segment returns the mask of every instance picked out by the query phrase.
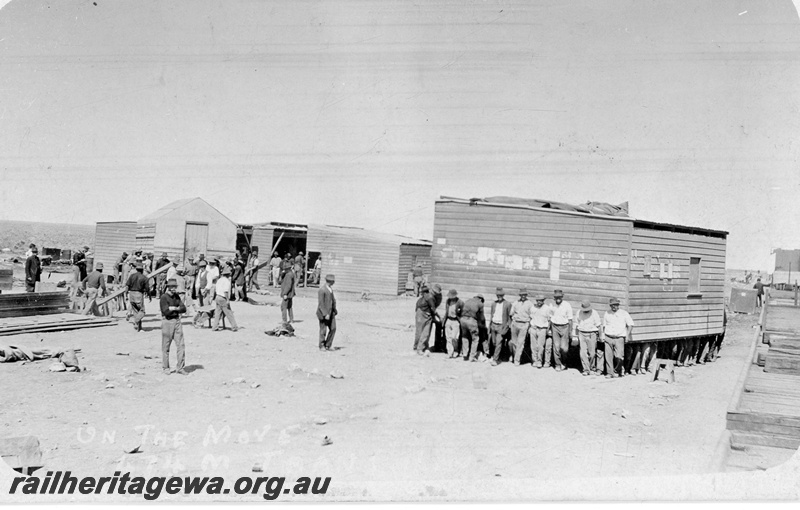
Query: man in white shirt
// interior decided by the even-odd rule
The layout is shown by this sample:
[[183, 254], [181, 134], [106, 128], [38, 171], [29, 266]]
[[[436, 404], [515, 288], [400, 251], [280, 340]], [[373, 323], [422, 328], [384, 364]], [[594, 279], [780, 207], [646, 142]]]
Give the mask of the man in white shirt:
[[206, 278], [207, 276], [206, 292], [209, 302], [214, 301], [215, 291], [215, 286], [217, 281], [220, 276], [220, 265], [219, 260], [215, 259], [207, 266], [207, 271]]
[[547, 367], [551, 367], [552, 347], [552, 337], [547, 336], [550, 326], [550, 319], [552, 315], [552, 307], [545, 304], [545, 296], [538, 294], [535, 298], [535, 304], [531, 309], [530, 313], [531, 317], [530, 323], [531, 343], [531, 348], [534, 358], [534, 362], [533, 366], [537, 368]]
[[532, 304], [527, 298], [528, 293], [527, 289], [523, 288], [519, 292], [519, 300], [513, 303], [511, 311], [511, 340], [509, 344], [510, 347], [514, 365], [520, 366], [521, 356], [525, 346], [526, 338], [528, 334], [531, 317]]
[[604, 314], [601, 333], [600, 334], [600, 342], [604, 344], [606, 373], [606, 378], [622, 377], [624, 355], [624, 346], [626, 339], [630, 341], [632, 330], [634, 323], [628, 312], [620, 309], [620, 301], [616, 298], [611, 298], [609, 302], [610, 310]]
[[[573, 332], [573, 337], [577, 336], [580, 348], [580, 357], [583, 375], [597, 374], [597, 364], [596, 353], [600, 327], [602, 326], [602, 321], [597, 311], [592, 308], [591, 304], [588, 300], [584, 300], [581, 304], [581, 308], [575, 318], [575, 327], [576, 331]], [[602, 354], [600, 354], [600, 363], [602, 367]]]
[[215, 285], [215, 299], [216, 307], [212, 327], [212, 331], [220, 331], [219, 325], [220, 319], [224, 316], [229, 320], [232, 332], [236, 332], [238, 329], [234, 315], [229, 305], [229, 301], [231, 293], [231, 285], [230, 276], [232, 272], [229, 267], [225, 267], [222, 272]]
[[281, 259], [276, 251], [274, 252], [272, 257], [270, 261], [271, 274], [272, 278], [272, 284], [274, 288], [279, 287]]
[[571, 305], [563, 300], [564, 295], [562, 290], [556, 289], [554, 292], [554, 298], [555, 304], [550, 321], [553, 346], [553, 351], [556, 367], [556, 371], [562, 371], [566, 369], [565, 365], [566, 363], [569, 350], [570, 336], [572, 330], [573, 316], [573, 311]]

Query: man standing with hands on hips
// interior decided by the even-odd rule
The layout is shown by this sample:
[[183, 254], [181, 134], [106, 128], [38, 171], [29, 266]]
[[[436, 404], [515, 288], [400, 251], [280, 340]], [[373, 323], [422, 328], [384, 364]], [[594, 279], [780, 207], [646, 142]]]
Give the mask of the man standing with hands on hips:
[[335, 276], [331, 274], [325, 276], [325, 284], [320, 286], [318, 293], [318, 308], [316, 314], [318, 318], [320, 330], [319, 337], [319, 351], [333, 351], [332, 344], [336, 330], [336, 323], [335, 316], [337, 315], [336, 300], [332, 290], [332, 286], [335, 282]]
[[165, 374], [170, 374], [169, 359], [170, 345], [174, 340], [177, 350], [177, 365], [175, 373], [182, 375], [188, 375], [185, 371], [185, 350], [181, 319], [181, 314], [185, 313], [186, 309], [180, 296], [176, 293], [177, 283], [176, 279], [171, 279], [166, 282], [166, 288], [160, 299], [160, 306], [162, 317], [162, 367]]

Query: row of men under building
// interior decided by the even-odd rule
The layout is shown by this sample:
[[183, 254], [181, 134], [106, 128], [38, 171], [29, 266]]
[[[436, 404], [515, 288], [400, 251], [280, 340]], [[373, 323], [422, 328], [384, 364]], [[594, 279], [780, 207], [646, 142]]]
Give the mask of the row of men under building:
[[436, 284], [422, 289], [422, 294], [416, 303], [416, 325], [414, 349], [420, 355], [425, 355], [443, 342], [450, 358], [473, 361], [487, 361], [495, 367], [506, 358], [515, 365], [522, 365], [524, 352], [535, 368], [555, 368], [556, 372], [566, 370], [568, 365], [578, 365], [584, 376], [605, 374], [606, 378], [621, 377], [625, 374], [637, 375], [652, 371], [655, 358], [675, 358], [678, 366], [700, 364], [716, 360], [724, 337], [727, 315], [723, 313], [723, 333], [710, 338], [691, 339], [662, 342], [633, 342], [634, 323], [629, 313], [621, 308], [619, 298], [610, 298], [608, 310], [601, 316], [589, 301], [583, 301], [576, 314], [561, 289], [554, 291], [552, 304], [547, 303], [544, 295], [536, 295], [533, 301], [528, 300], [528, 289], [520, 288], [518, 301], [506, 301], [503, 288], [496, 288], [496, 300], [492, 302], [489, 317], [484, 317], [485, 298], [479, 294], [465, 301], [460, 299], [456, 290], [450, 290], [442, 314], [438, 310], [442, 302], [442, 288]]

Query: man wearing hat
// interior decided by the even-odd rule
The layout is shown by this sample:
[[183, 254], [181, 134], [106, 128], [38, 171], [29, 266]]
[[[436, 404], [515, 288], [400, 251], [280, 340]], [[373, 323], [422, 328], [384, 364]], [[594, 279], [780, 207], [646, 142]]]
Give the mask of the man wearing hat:
[[451, 289], [448, 294], [448, 298], [445, 304], [445, 316], [444, 323], [445, 335], [447, 342], [447, 351], [450, 358], [458, 358], [460, 350], [461, 328], [460, 318], [461, 319], [464, 303], [458, 296], [456, 289]]
[[281, 268], [281, 260], [276, 250], [270, 260], [270, 266], [272, 285], [276, 289], [279, 285], [280, 276]]
[[565, 365], [566, 363], [569, 350], [570, 334], [572, 330], [573, 316], [573, 310], [571, 306], [568, 302], [563, 301], [563, 291], [559, 289], [554, 291], [554, 298], [555, 304], [551, 318], [551, 331], [553, 346], [553, 352], [557, 371], [562, 371], [566, 369]]
[[27, 258], [25, 264], [25, 274], [26, 292], [35, 292], [35, 283], [40, 281], [41, 269], [41, 262], [38, 256], [38, 249], [34, 244], [30, 249], [31, 254]]
[[76, 252], [73, 256], [73, 265], [75, 269], [77, 282], [82, 282], [87, 275], [86, 260], [86, 254], [89, 250], [89, 246], [85, 246], [81, 249], [76, 251]]
[[573, 332], [573, 336], [577, 336], [580, 349], [580, 357], [582, 368], [582, 375], [587, 376], [597, 372], [598, 367], [596, 358], [597, 344], [600, 328], [602, 324], [600, 316], [587, 299], [581, 302], [581, 308], [576, 315], [575, 320], [575, 324], [576, 332]]
[[417, 263], [412, 271], [412, 275], [414, 283], [415, 289], [415, 296], [419, 297], [423, 286], [423, 267], [421, 263]]
[[148, 280], [143, 274], [143, 266], [142, 262], [136, 262], [134, 266], [134, 271], [129, 276], [126, 282], [130, 307], [130, 312], [132, 315], [134, 330], [141, 331], [141, 322], [145, 315], [144, 297], [148, 289]]
[[497, 299], [492, 303], [491, 309], [489, 329], [489, 337], [484, 343], [484, 354], [488, 357], [489, 349], [489, 342], [491, 341], [493, 352], [491, 363], [492, 366], [496, 366], [499, 362], [500, 355], [504, 345], [505, 339], [510, 329], [511, 317], [511, 303], [504, 299], [505, 291], [499, 287], [496, 290]]
[[321, 285], [318, 291], [318, 307], [316, 312], [319, 322], [320, 333], [319, 334], [319, 351], [333, 350], [332, 344], [336, 330], [336, 324], [335, 317], [338, 312], [336, 306], [336, 300], [332, 289], [335, 279], [334, 275], [328, 274], [325, 278], [325, 284]]
[[[167, 280], [167, 275], [163, 272], [156, 275], [156, 285], [157, 295], [159, 296], [163, 294], [165, 290], [165, 283]], [[158, 271], [162, 267], [166, 266], [171, 263], [166, 252], [162, 252], [161, 257], [155, 262], [154, 271]]]
[[600, 341], [604, 344], [606, 373], [606, 378], [618, 377], [622, 376], [624, 356], [624, 349], [626, 340], [630, 341], [632, 330], [634, 323], [627, 311], [620, 309], [620, 301], [616, 298], [611, 298], [609, 302], [610, 311], [608, 311], [604, 314], [600, 336]]
[[531, 318], [530, 322], [531, 342], [531, 350], [533, 354], [534, 362], [533, 366], [537, 368], [547, 367], [551, 367], [552, 347], [552, 338], [547, 335], [550, 329], [550, 319], [554, 309], [549, 305], [545, 304], [545, 296], [540, 294], [535, 297], [535, 303], [532, 307], [530, 312]]
[[296, 286], [296, 276], [294, 272], [293, 266], [289, 264], [282, 275], [281, 284], [281, 296], [282, 300], [281, 305], [281, 310], [282, 320], [284, 324], [294, 322], [293, 317], [293, 297], [295, 296]]
[[527, 289], [523, 288], [519, 292], [519, 299], [511, 306], [511, 342], [509, 343], [514, 365], [520, 365], [522, 352], [523, 352], [530, 325], [531, 315], [533, 304], [527, 299], [528, 293]]
[[181, 315], [187, 311], [181, 299], [177, 294], [177, 282], [173, 279], [165, 281], [165, 290], [160, 299], [160, 308], [162, 316], [162, 368], [165, 374], [170, 374], [169, 359], [170, 346], [174, 341], [177, 351], [177, 363], [175, 373], [182, 375], [186, 375], [185, 369], [185, 351], [183, 334], [181, 320]]
[[460, 322], [464, 335], [461, 348], [461, 356], [466, 360], [473, 362], [477, 362], [478, 352], [478, 347], [480, 343], [480, 325], [485, 324], [484, 307], [484, 298], [480, 293], [464, 303]]
[[431, 289], [424, 288], [422, 294], [419, 298], [416, 303], [415, 319], [416, 325], [414, 347], [415, 352], [419, 355], [423, 355], [428, 348], [427, 344], [431, 333], [431, 328], [434, 322], [439, 322], [439, 317], [436, 310], [441, 302], [441, 286], [435, 283]]
[[220, 331], [219, 322], [223, 316], [229, 320], [232, 332], [236, 332], [238, 329], [234, 315], [230, 307], [229, 302], [231, 291], [231, 285], [230, 276], [232, 273], [230, 267], [226, 266], [223, 270], [215, 285], [215, 299], [216, 307], [212, 327], [212, 331]]
[[207, 262], [204, 260], [199, 260], [197, 266], [197, 274], [195, 275], [194, 286], [194, 293], [196, 298], [199, 302], [200, 306], [204, 306], [207, 285], [208, 283]]
[[126, 251], [123, 251], [121, 256], [116, 260], [114, 267], [114, 283], [118, 285], [124, 285], [125, 281], [126, 283], [129, 272], [125, 263], [129, 255]]
[[[82, 314], [87, 315], [91, 312], [95, 316], [101, 316], [99, 308], [96, 304], [96, 299], [99, 297], [105, 296], [107, 292], [106, 287], [105, 278], [102, 272], [104, 267], [102, 262], [97, 262], [93, 271], [86, 276], [81, 283], [85, 286], [87, 299]], [[100, 294], [102, 288], [102, 296]]]
[[295, 284], [298, 285], [305, 280], [305, 259], [304, 254], [301, 250], [294, 260], [294, 268], [296, 281]]

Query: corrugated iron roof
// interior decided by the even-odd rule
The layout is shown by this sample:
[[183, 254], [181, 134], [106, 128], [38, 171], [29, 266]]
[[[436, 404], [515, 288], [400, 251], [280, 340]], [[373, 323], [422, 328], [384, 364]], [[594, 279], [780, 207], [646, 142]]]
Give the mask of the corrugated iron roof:
[[354, 227], [314, 224], [309, 224], [307, 228], [334, 233], [350, 235], [367, 239], [399, 245], [403, 244], [425, 246], [432, 246], [431, 242], [404, 236], [367, 230], [359, 227]]
[[659, 230], [694, 233], [716, 237], [726, 237], [729, 232], [705, 228], [655, 222], [633, 218], [628, 215], [628, 202], [616, 206], [602, 202], [588, 202], [580, 206], [558, 202], [541, 200], [499, 196], [495, 197], [465, 199], [454, 197], [440, 196], [439, 202], [451, 202], [468, 204], [472, 206], [509, 207], [542, 210], [561, 214], [578, 215], [592, 215], [614, 220], [633, 221], [637, 227]]

